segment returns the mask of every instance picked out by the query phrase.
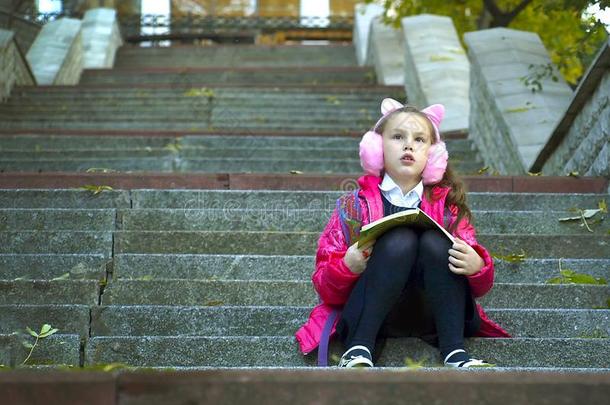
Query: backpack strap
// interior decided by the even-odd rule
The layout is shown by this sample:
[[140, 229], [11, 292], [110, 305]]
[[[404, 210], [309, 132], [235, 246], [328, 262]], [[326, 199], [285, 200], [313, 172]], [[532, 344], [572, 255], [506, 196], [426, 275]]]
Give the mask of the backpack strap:
[[333, 309], [326, 321], [323, 328], [318, 349], [318, 366], [323, 367], [328, 367], [328, 352], [330, 337], [331, 330], [334, 323], [340, 312], [338, 309]]
[[360, 202], [358, 194], [359, 188], [349, 193], [345, 194], [338, 199], [336, 203], [341, 226], [344, 236], [344, 238], [348, 246], [352, 244], [354, 240], [358, 239], [362, 225], [362, 212], [360, 208]]
[[444, 221], [443, 221], [445, 229], [447, 229], [448, 230], [451, 219], [451, 212], [448, 207], [449, 206], [445, 205], [444, 212]]

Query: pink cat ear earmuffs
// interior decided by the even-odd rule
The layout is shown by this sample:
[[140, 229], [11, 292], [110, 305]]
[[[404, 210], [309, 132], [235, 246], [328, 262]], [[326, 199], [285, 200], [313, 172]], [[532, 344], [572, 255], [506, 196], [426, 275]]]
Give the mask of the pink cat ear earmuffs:
[[[383, 148], [382, 137], [378, 127], [381, 121], [388, 115], [394, 111], [404, 106], [403, 104], [391, 98], [385, 98], [381, 104], [381, 110], [382, 116], [377, 122], [371, 131], [365, 133], [359, 145], [359, 154], [362, 167], [366, 173], [376, 176], [380, 176], [384, 166]], [[440, 138], [439, 126], [444, 116], [445, 109], [442, 104], [434, 104], [422, 110], [432, 123], [435, 131], [436, 143], [432, 144], [429, 150], [429, 155], [427, 163], [422, 173], [423, 184], [425, 185], [438, 183], [442, 179], [446, 169], [448, 157], [448, 153], [444, 142]]]

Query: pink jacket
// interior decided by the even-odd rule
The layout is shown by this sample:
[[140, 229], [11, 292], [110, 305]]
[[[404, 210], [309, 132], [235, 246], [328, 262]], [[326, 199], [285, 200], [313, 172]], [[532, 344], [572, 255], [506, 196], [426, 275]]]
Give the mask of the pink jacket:
[[[312, 281], [321, 301], [311, 312], [308, 320], [295, 334], [303, 354], [307, 354], [318, 347], [323, 328], [328, 317], [334, 309], [340, 309], [346, 302], [359, 275], [351, 272], [343, 262], [343, 258], [349, 246], [345, 239], [338, 211], [336, 208], [319, 239], [315, 270], [312, 276]], [[467, 277], [474, 297], [482, 297], [492, 288], [494, 276], [493, 260], [485, 248], [477, 243], [473, 226], [464, 218], [453, 234], [468, 243], [484, 260], [485, 264], [479, 273]], [[362, 226], [383, 217], [383, 202], [378, 185], [383, 181], [381, 177], [366, 175], [357, 179], [360, 186], [358, 191], [359, 203], [362, 214]], [[424, 195], [420, 208], [439, 223], [443, 224], [445, 201], [450, 188], [437, 186], [433, 186], [432, 193], [436, 201], [428, 201]], [[476, 336], [483, 337], [511, 337], [505, 330], [488, 318], [480, 304], [477, 303], [477, 309], [482, 321], [480, 329]], [[454, 204], [449, 207], [451, 214], [450, 225], [454, 222], [458, 213]], [[331, 337], [335, 330], [337, 319], [331, 328]]]

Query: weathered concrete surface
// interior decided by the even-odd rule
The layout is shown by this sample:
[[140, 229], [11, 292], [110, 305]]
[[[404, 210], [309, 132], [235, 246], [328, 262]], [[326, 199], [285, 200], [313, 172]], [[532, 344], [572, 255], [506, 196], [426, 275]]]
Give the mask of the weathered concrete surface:
[[45, 25], [27, 53], [27, 59], [39, 85], [64, 84], [76, 84], [79, 80], [83, 64], [83, 55], [81, 29], [81, 20], [69, 18], [60, 18]]
[[435, 103], [440, 103], [444, 105], [446, 110], [444, 119], [440, 126], [441, 131], [462, 131], [468, 129], [470, 77], [469, 79], [470, 64], [458, 37], [457, 32], [450, 17], [423, 14], [402, 18], [402, 25], [405, 44], [405, 89], [410, 103], [422, 108]]
[[383, 7], [377, 4], [369, 4], [359, 3], [355, 5], [354, 17], [353, 40], [352, 40], [356, 53], [357, 62], [359, 66], [367, 65], [371, 65], [373, 61], [368, 58], [369, 39], [371, 28], [371, 21], [377, 16], [381, 15], [384, 11]]
[[[551, 63], [550, 57], [538, 35], [535, 33], [503, 28], [490, 29], [466, 33], [464, 37], [471, 61], [470, 124], [469, 136], [477, 145], [486, 164], [494, 168], [501, 174], [527, 174], [536, 157], [548, 140], [554, 127], [562, 116], [568, 105], [572, 91], [555, 67]], [[521, 80], [528, 76], [533, 79], [536, 75], [529, 65], [542, 66], [551, 66], [558, 81], [553, 81], [551, 77], [538, 78], [542, 91], [533, 86], [528, 86]]]

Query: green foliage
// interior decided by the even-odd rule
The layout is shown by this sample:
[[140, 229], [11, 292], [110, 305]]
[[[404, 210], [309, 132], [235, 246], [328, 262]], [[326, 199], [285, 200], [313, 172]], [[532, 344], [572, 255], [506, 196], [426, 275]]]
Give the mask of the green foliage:
[[560, 277], [551, 278], [545, 282], [551, 284], [583, 284], [606, 285], [608, 282], [603, 278], [597, 278], [587, 274], [579, 273], [569, 269], [565, 269], [560, 271]]
[[167, 144], [162, 148], [165, 150], [167, 150], [174, 154], [177, 154], [182, 148], [182, 146], [179, 139], [174, 140], [174, 141]]
[[542, 85], [542, 81], [547, 78], [551, 78], [553, 82], [558, 82], [559, 78], [555, 75], [552, 62], [545, 64], [530, 64], [528, 68], [529, 70], [529, 74], [520, 78], [520, 81], [534, 93], [542, 91], [543, 87]]
[[578, 338], [585, 339], [606, 339], [610, 338], [610, 337], [606, 331], [605, 331], [601, 328], [596, 328], [588, 333], [584, 333], [578, 336]]
[[597, 306], [593, 306], [593, 309], [600, 309], [604, 310], [606, 309], [610, 309], [610, 299], [609, 297], [606, 301], [605, 305]]
[[113, 173], [118, 171], [113, 169], [107, 168], [99, 168], [91, 167], [93, 168], [88, 168], [86, 171], [86, 173]]
[[373, 84], [377, 82], [376, 74], [374, 71], [370, 71], [366, 73], [364, 77], [365, 77], [365, 81], [368, 83], [372, 83]]
[[562, 269], [561, 264], [562, 257], [559, 260], [559, 269], [560, 277], [555, 277], [547, 280], [546, 283], [549, 284], [585, 284], [602, 285], [606, 285], [607, 281], [603, 278], [597, 278], [587, 274], [579, 273], [569, 269]]
[[513, 253], [506, 255], [497, 254], [493, 253], [491, 254], [493, 258], [497, 259], [502, 260], [509, 263], [522, 263], [526, 258], [526, 254], [523, 249], [521, 249], [521, 253]]
[[78, 188], [92, 192], [93, 196], [99, 194], [104, 191], [109, 191], [113, 190], [113, 188], [109, 186], [101, 185], [86, 185]]
[[340, 105], [341, 103], [337, 96], [327, 96], [326, 98], [326, 102], [329, 104], [336, 105]]
[[414, 370], [419, 369], [425, 367], [426, 359], [423, 359], [418, 361], [411, 358], [410, 357], [406, 357], [405, 362], [404, 360], [405, 368], [409, 370]]
[[29, 353], [25, 359], [20, 365], [24, 365], [30, 358], [32, 354], [34, 349], [38, 343], [38, 341], [54, 334], [59, 330], [53, 327], [49, 324], [44, 324], [41, 328], [40, 332], [35, 332], [27, 326], [26, 330], [32, 337], [36, 338], [35, 339], [34, 345], [26, 341], [22, 342], [23, 346], [30, 349]]
[[50, 280], [52, 281], [56, 281], [69, 279], [70, 278], [70, 274], [68, 271], [60, 276], [56, 277]]
[[492, 168], [489, 166], [484, 166], [476, 171], [475, 175], [482, 175], [487, 173], [488, 174], [493, 176], [497, 176], [501, 174], [495, 169], [491, 172], [488, 171]]
[[[577, 213], [579, 216], [559, 218], [558, 220], [561, 222], [570, 221], [581, 220], [582, 222], [580, 226], [585, 226], [589, 232], [593, 232], [589, 225], [597, 224], [602, 222], [606, 216], [602, 214], [607, 214], [608, 211], [607, 206], [605, 199], [598, 202], [598, 209], [581, 209], [577, 207], [573, 207], [568, 209], [568, 211]], [[595, 217], [597, 218], [589, 223], [587, 220], [592, 218]]]
[[[452, 19], [461, 40], [466, 32], [501, 26], [520, 30], [537, 32], [549, 53], [551, 60], [557, 67], [567, 82], [575, 85], [608, 35], [602, 22], [591, 16], [583, 16], [584, 11], [592, 4], [599, 3], [601, 9], [610, 7], [610, 3], [606, 0], [600, 2], [589, 0], [531, 0], [524, 9], [517, 9], [522, 0], [496, 0], [489, 3], [497, 5], [497, 10], [486, 10], [483, 0], [465, 0], [455, 1], [433, 0], [383, 0], [385, 11], [383, 19], [386, 24], [399, 28], [403, 17], [426, 13], [448, 16]], [[367, 4], [374, 0], [365, 0]]]
[[184, 91], [184, 96], [189, 97], [201, 97], [214, 98], [215, 94], [213, 90], [206, 87], [201, 87], [203, 88], [192, 88], [185, 92]]

